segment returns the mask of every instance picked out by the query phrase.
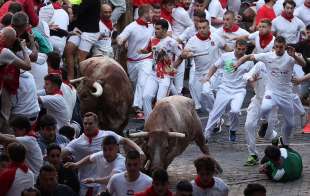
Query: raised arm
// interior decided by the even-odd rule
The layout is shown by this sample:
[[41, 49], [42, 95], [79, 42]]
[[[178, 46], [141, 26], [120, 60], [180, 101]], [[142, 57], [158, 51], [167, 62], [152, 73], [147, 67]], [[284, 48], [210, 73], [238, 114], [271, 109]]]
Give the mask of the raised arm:
[[246, 55], [244, 56], [237, 60], [239, 61], [235, 62], [237, 63], [233, 65], [236, 70], [239, 66], [248, 61], [254, 61], [255, 59], [254, 55]]
[[214, 65], [209, 68], [207, 76], [201, 81], [204, 83], [205, 83], [209, 81], [210, 81], [210, 79], [214, 74], [217, 70], [218, 68]]
[[0, 144], [5, 145], [15, 142], [18, 142], [15, 137], [16, 136], [5, 134], [1, 134], [0, 132]]
[[69, 162], [65, 163], [64, 167], [66, 168], [75, 169], [79, 169], [81, 166], [86, 165], [91, 163], [90, 159], [90, 155], [89, 155], [85, 157], [79, 161], [74, 163], [75, 162]]

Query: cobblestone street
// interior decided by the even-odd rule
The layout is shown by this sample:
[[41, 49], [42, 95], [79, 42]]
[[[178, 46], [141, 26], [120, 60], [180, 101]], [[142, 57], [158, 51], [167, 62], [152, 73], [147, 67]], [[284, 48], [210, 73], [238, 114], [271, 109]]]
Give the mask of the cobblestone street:
[[[297, 150], [302, 155], [303, 159], [304, 169], [302, 178], [296, 181], [289, 183], [275, 183], [268, 180], [265, 176], [258, 173], [259, 166], [251, 167], [245, 167], [243, 165], [247, 158], [248, 154], [245, 141], [245, 136], [243, 126], [245, 119], [246, 112], [242, 112], [241, 117], [241, 128], [237, 135], [237, 142], [233, 143], [228, 141], [228, 134], [227, 127], [219, 134], [215, 136], [213, 140], [209, 144], [210, 152], [220, 163], [224, 171], [220, 176], [230, 187], [230, 196], [239, 196], [243, 195], [243, 191], [248, 183], [255, 183], [255, 182], [263, 184], [266, 188], [269, 196], [310, 196], [310, 153], [308, 149], [310, 148], [310, 134], [302, 134], [299, 130], [295, 130], [292, 139], [292, 143], [291, 147]], [[174, 189], [177, 180], [183, 179], [192, 180], [196, 173], [195, 169], [193, 165], [193, 161], [202, 154], [199, 149], [195, 144], [191, 144], [183, 154], [175, 159], [168, 169], [171, 181], [171, 188]], [[258, 150], [261, 158], [265, 147], [270, 144], [268, 141], [262, 139], [258, 139]], [[130, 122], [128, 127], [138, 127], [142, 123]], [[206, 117], [201, 117], [203, 126], [205, 126], [207, 119]]]

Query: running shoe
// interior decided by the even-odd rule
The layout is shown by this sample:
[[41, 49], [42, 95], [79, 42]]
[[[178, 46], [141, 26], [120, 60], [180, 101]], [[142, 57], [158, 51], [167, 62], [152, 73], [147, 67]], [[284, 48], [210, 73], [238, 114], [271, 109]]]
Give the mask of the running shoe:
[[246, 166], [253, 166], [257, 165], [259, 161], [257, 155], [249, 155], [245, 164], [243, 165]]

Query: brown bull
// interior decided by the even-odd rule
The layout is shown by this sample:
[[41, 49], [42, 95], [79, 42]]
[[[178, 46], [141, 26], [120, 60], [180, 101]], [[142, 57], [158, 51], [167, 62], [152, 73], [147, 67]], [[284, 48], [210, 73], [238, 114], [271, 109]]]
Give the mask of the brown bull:
[[203, 135], [201, 122], [195, 110], [193, 101], [190, 99], [183, 96], [171, 96], [162, 99], [158, 102], [156, 104], [145, 124], [145, 131], [137, 133], [130, 134], [131, 137], [146, 137], [147, 139], [146, 145], [144, 145], [144, 150], [148, 158], [147, 167], [149, 167], [153, 170], [155, 168], [164, 168], [166, 169], [176, 156], [180, 155], [193, 140], [200, 148], [200, 150], [205, 154], [209, 154], [208, 149]]
[[102, 129], [106, 129], [115, 131], [121, 134], [121, 132], [128, 123], [128, 118], [129, 110], [132, 104], [133, 98], [133, 93], [131, 84], [125, 71], [116, 61], [108, 57], [92, 57], [80, 63], [80, 70], [83, 77], [72, 81], [73, 82], [81, 81], [81, 82], [78, 88], [78, 93], [80, 98], [80, 102], [81, 113], [84, 114], [87, 112], [93, 112], [97, 114], [99, 119], [99, 127]]

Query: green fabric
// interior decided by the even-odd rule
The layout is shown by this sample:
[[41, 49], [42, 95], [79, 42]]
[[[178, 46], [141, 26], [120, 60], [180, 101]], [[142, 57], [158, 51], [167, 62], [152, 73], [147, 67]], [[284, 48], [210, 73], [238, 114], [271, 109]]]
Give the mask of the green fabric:
[[34, 28], [32, 30], [34, 37], [34, 38], [37, 42], [39, 45], [39, 52], [42, 53], [48, 54], [49, 53], [53, 51], [53, 48], [48, 39], [48, 38], [43, 35], [42, 34], [41, 32]]
[[258, 160], [257, 156], [250, 155], [247, 160], [245, 164], [243, 165], [246, 166], [254, 166], [258, 164]]
[[[281, 158], [283, 159], [283, 163], [282, 166], [278, 167], [276, 166], [270, 161], [266, 164], [271, 167], [271, 172], [273, 180], [277, 181], [282, 182], [292, 181], [297, 179], [301, 176], [303, 168], [303, 165], [301, 156], [295, 151], [289, 148], [287, 148], [286, 151], [288, 156], [286, 157], [288, 158], [284, 158], [281, 152]], [[280, 178], [278, 177], [281, 176]]]

